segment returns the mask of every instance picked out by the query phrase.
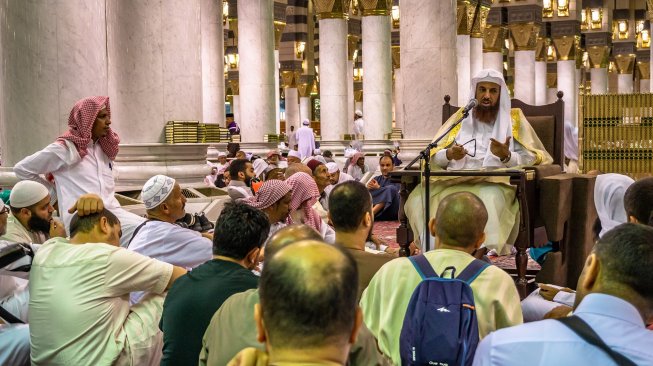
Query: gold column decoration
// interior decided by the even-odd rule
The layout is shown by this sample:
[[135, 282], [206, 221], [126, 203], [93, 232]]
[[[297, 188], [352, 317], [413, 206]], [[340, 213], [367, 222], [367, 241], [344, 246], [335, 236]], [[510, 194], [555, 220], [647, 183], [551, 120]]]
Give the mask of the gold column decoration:
[[362, 16], [386, 16], [390, 15], [392, 7], [392, 0], [358, 0], [358, 4], [361, 11]]
[[238, 41], [238, 19], [236, 18], [230, 18], [229, 20], [228, 18], [229, 30], [231, 30], [233, 32], [234, 36], [234, 44], [237, 45]]
[[553, 41], [558, 59], [563, 61], [570, 60], [575, 60], [577, 53], [577, 48], [579, 40], [579, 36], [563, 36], [554, 38]]
[[301, 72], [299, 71], [295, 71], [283, 70], [285, 71], [281, 71], [281, 75], [283, 87], [286, 88], [297, 88]]
[[471, 29], [470, 36], [473, 38], [484, 38], [484, 31], [487, 26], [486, 21], [491, 7], [487, 6], [481, 5], [478, 6], [478, 10]]
[[539, 62], [546, 62], [547, 60], [547, 52], [550, 41], [548, 38], [538, 37], [536, 42], [535, 55], [535, 60]]
[[507, 35], [507, 30], [505, 26], [495, 25], [487, 25], [483, 32], [483, 52], [502, 52], [505, 44], [505, 40]]
[[239, 80], [235, 80], [231, 79], [233, 80], [229, 80], [229, 84], [232, 91], [233, 95], [239, 95]]
[[300, 97], [309, 97], [313, 89], [314, 80], [310, 80], [310, 81], [298, 83], [297, 86], [298, 92]]
[[363, 98], [363, 90], [354, 90], [354, 98], [355, 102], [362, 102]]
[[547, 87], [548, 88], [557, 88], [557, 73], [547, 73], [546, 79]]
[[476, 8], [476, 4], [471, 4], [469, 0], [457, 0], [457, 35], [470, 35], [472, 28], [474, 20], [474, 15]]
[[392, 46], [391, 48], [392, 56], [392, 60], [393, 68], [395, 69], [399, 69], [400, 67], [400, 46]]
[[615, 56], [615, 62], [619, 74], [632, 74], [634, 70], [636, 55], [632, 54], [620, 54]]
[[650, 79], [650, 61], [644, 61], [646, 62], [638, 61], [637, 63], [637, 67], [640, 77], [640, 79]]
[[609, 46], [593, 46], [587, 49], [587, 50], [591, 68], [607, 68], [609, 64], [610, 48]]
[[510, 35], [512, 39], [515, 46], [515, 50], [518, 51], [535, 50], [536, 46], [537, 37], [540, 29], [540, 25], [533, 22], [529, 22], [527, 23], [514, 23], [507, 25], [510, 31]]
[[274, 21], [275, 42], [275, 50], [279, 50], [281, 38], [286, 25], [286, 22]]
[[350, 4], [351, 0], [312, 0], [314, 5], [315, 11], [318, 16], [318, 19], [347, 19], [348, 17]]
[[355, 55], [357, 56], [356, 52], [358, 45], [359, 37], [355, 35], [350, 34], [347, 36], [348, 52], [348, 59], [351, 61], [355, 59]]

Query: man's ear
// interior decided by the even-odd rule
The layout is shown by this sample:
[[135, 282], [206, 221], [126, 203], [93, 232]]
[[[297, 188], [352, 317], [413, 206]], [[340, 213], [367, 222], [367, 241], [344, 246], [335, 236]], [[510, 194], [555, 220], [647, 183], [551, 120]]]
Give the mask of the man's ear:
[[583, 275], [579, 281], [578, 285], [585, 289], [585, 293], [591, 292], [595, 285], [598, 279], [601, 265], [599, 260], [595, 253], [591, 253], [586, 260], [585, 265], [583, 269]]
[[371, 226], [373, 221], [373, 217], [371, 212], [366, 212], [363, 218], [363, 223], [365, 227], [366, 228], [372, 227]]
[[245, 178], [245, 172], [241, 171], [242, 172], [238, 172], [238, 176], [239, 180], [244, 180]]
[[260, 303], [256, 303], [258, 304], [255, 304], [254, 313], [254, 317], [256, 325], [257, 331], [257, 340], [261, 343], [265, 343], [267, 340], [267, 336], [265, 328], [264, 319], [263, 321], [262, 311]]
[[108, 221], [108, 220], [105, 216], [101, 216], [99, 221], [98, 226], [97, 225], [99, 231], [104, 235], [109, 235], [111, 232], [111, 226]]
[[20, 208], [19, 213], [24, 216], [28, 218], [30, 218], [32, 213], [28, 208]]
[[486, 236], [485, 232], [483, 232], [479, 237], [474, 245], [474, 249], [477, 249], [485, 242]]
[[635, 216], [629, 215], [628, 218], [628, 222], [631, 223], [639, 223], [639, 222], [636, 218]]
[[350, 336], [349, 342], [350, 344], [354, 344], [356, 342], [358, 334], [362, 325], [363, 321], [363, 316], [362, 309], [358, 305], [356, 308], [355, 320]]
[[247, 254], [246, 259], [248, 263], [252, 263], [255, 266], [258, 261], [259, 256], [261, 249], [262, 248], [254, 248]]
[[437, 219], [433, 218], [429, 220], [429, 225], [428, 225], [431, 236], [436, 236], [436, 220]]

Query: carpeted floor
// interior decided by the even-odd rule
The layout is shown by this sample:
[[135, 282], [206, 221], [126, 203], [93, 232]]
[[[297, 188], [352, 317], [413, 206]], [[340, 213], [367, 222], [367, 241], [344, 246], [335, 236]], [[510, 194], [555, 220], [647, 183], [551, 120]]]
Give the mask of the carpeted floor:
[[[396, 230], [399, 226], [399, 221], [378, 221], [374, 223], [373, 233], [384, 242], [391, 247], [398, 247], [398, 244], [396, 240]], [[496, 266], [505, 270], [515, 269], [515, 255], [510, 255], [508, 256], [495, 256], [489, 257]], [[541, 269], [540, 265], [529, 256], [527, 269], [530, 271], [537, 271]]]

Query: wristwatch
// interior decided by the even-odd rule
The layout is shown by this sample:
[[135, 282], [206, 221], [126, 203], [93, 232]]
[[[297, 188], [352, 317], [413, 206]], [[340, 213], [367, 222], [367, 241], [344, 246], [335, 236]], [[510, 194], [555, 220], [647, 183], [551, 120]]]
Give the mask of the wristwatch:
[[510, 160], [511, 156], [511, 152], [509, 150], [509, 153], [506, 158], [499, 160], [502, 162], [500, 163], [507, 164]]

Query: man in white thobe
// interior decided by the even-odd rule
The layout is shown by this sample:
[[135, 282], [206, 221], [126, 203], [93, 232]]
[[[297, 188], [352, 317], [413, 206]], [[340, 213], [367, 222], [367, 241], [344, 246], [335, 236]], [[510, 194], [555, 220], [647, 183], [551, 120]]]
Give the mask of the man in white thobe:
[[297, 147], [297, 139], [296, 135], [295, 128], [294, 126], [290, 126], [290, 131], [288, 135], [288, 148], [291, 150], [295, 150]]
[[[445, 136], [431, 152], [432, 158], [431, 163], [433, 171], [442, 170], [490, 170], [551, 163], [552, 159], [545, 149], [521, 111], [517, 109], [511, 110], [511, 103], [507, 87], [502, 74], [493, 70], [482, 70], [472, 80], [470, 95], [480, 102], [466, 119]], [[469, 191], [480, 197], [489, 212], [484, 247], [501, 255], [509, 254], [518, 233], [519, 219], [519, 209], [518, 202], [515, 198], [515, 188], [509, 185], [507, 177], [486, 179], [482, 177], [443, 177], [431, 179], [430, 212], [436, 212], [439, 202], [449, 194], [461, 191]], [[423, 199], [423, 192], [421, 185], [410, 194], [405, 206], [406, 212], [416, 239], [421, 241], [424, 234]], [[438, 131], [436, 138], [440, 136], [456, 121], [462, 116], [462, 110], [458, 110]]]
[[302, 123], [303, 126], [299, 128], [296, 134], [298, 149], [302, 160], [308, 157], [312, 156], [315, 149], [315, 139], [313, 129], [309, 127], [310, 123], [308, 119], [304, 119]]

